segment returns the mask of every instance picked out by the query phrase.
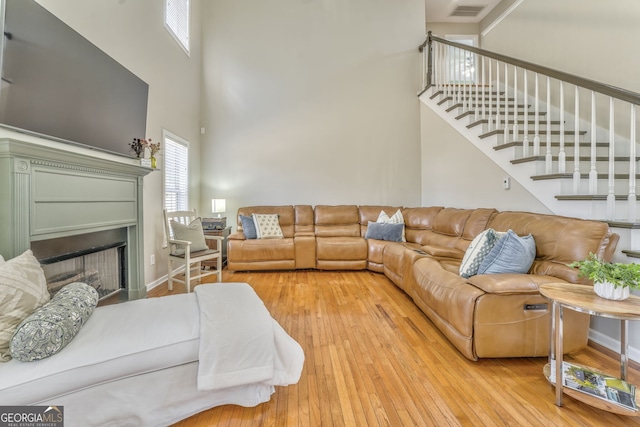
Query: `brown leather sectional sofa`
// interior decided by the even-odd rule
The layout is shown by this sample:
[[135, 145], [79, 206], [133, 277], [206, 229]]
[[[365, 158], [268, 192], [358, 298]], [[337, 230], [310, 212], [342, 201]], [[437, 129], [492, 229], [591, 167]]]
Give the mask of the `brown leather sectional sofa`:
[[[539, 284], [562, 282], [581, 283], [576, 270], [567, 266], [572, 261], [585, 258], [592, 252], [608, 260], [612, 258], [619, 236], [611, 231], [606, 223], [565, 217], [524, 212], [499, 212], [494, 209], [463, 209], [438, 207], [359, 206], [355, 205], [323, 206], [298, 205], [294, 206], [261, 206], [245, 207], [238, 210], [238, 231], [229, 236], [227, 265], [229, 270], [279, 270], [286, 269], [359, 270], [366, 269], [384, 274], [397, 286], [404, 291], [461, 353], [470, 359], [501, 357], [528, 357], [547, 356], [549, 348], [549, 333], [550, 303], [537, 292]], [[521, 236], [530, 234], [535, 238], [536, 256], [528, 274], [483, 274], [464, 278], [459, 275], [459, 268], [467, 248], [476, 235], [489, 228], [503, 232], [511, 229]], [[400, 208], [404, 219], [406, 242], [392, 242], [365, 238], [369, 221], [375, 222], [382, 209], [390, 216]], [[239, 215], [249, 216], [253, 213], [278, 214], [284, 239], [245, 239]], [[589, 321], [587, 314], [566, 310], [564, 317], [564, 348], [567, 353], [584, 348], [587, 344]]]

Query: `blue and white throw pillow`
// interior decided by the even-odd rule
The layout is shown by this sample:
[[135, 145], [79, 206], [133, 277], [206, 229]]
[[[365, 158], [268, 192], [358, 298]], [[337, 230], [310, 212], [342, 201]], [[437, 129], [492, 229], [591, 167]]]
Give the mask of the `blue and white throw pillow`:
[[489, 228], [476, 236], [469, 245], [466, 251], [460, 266], [459, 273], [461, 277], [468, 278], [477, 274], [478, 269], [485, 258], [487, 256], [498, 240], [498, 235], [494, 229]]

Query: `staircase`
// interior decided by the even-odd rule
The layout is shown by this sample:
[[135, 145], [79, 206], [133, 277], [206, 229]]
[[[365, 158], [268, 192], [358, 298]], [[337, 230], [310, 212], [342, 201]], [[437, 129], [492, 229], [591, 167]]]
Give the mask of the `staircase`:
[[607, 221], [621, 237], [616, 261], [633, 262], [628, 257], [640, 258], [640, 224], [637, 218], [636, 184], [639, 177], [637, 173], [636, 139], [636, 105], [640, 105], [640, 94], [634, 93], [501, 55], [442, 39], [430, 34], [421, 48], [423, 55], [423, 90], [419, 95], [420, 100], [446, 121], [536, 197], [555, 214]]

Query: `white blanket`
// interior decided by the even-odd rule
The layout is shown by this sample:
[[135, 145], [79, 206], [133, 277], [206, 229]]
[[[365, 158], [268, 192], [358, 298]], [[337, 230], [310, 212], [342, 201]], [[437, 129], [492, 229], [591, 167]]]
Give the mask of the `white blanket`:
[[302, 349], [270, 315], [263, 303], [251, 287], [245, 283], [217, 283], [197, 286], [195, 290], [200, 310], [200, 334], [199, 363], [197, 383], [198, 390], [213, 390], [254, 383], [283, 386], [298, 383], [304, 362], [304, 354]]

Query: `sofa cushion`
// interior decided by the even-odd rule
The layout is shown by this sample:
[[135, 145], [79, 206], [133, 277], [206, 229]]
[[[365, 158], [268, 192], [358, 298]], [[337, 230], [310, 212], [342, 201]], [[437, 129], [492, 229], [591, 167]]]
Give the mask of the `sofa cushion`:
[[373, 222], [369, 221], [366, 234], [364, 239], [374, 239], [387, 241], [400, 242], [404, 241], [402, 237], [404, 228], [404, 224], [384, 223]]
[[10, 360], [10, 341], [19, 324], [38, 308], [48, 302], [50, 298], [47, 288], [45, 275], [38, 261], [33, 255], [32, 250], [28, 250], [22, 254], [5, 262], [0, 268], [0, 361], [6, 362]]
[[[176, 221], [172, 220], [170, 222], [171, 229], [175, 240], [191, 241], [190, 252], [195, 252], [209, 249], [206, 243], [200, 217], [196, 218], [190, 223], [188, 225], [182, 224]], [[175, 250], [174, 255], [181, 255], [185, 253], [184, 247], [178, 246]]]
[[508, 230], [506, 236], [498, 240], [479, 266], [477, 274], [527, 273], [531, 267], [536, 255], [536, 250], [535, 241], [532, 235], [528, 235], [523, 237], [518, 236], [513, 230]]
[[257, 238], [262, 239], [280, 239], [284, 237], [282, 230], [279, 224], [279, 219], [277, 214], [258, 214], [254, 213], [252, 216], [254, 221]]
[[29, 362], [46, 358], [62, 350], [75, 336], [91, 315], [98, 302], [99, 297], [98, 293], [93, 287], [83, 283], [76, 282], [65, 286], [47, 303], [35, 311], [20, 323], [12, 339], [10, 345], [11, 356], [15, 359], [24, 362]]
[[249, 216], [239, 215], [239, 216], [244, 234], [247, 239], [257, 239], [257, 233], [255, 225], [253, 218]]

